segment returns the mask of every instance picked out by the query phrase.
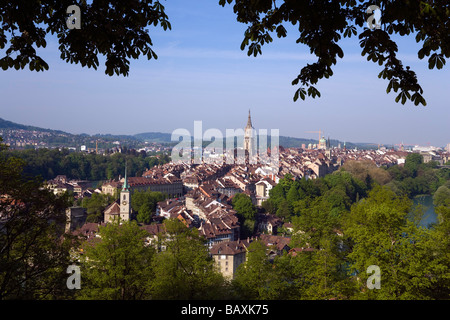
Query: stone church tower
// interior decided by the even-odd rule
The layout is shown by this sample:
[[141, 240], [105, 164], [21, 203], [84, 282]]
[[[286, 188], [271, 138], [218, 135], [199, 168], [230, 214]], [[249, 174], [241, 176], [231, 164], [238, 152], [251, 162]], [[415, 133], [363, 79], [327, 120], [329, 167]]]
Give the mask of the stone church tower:
[[245, 128], [244, 143], [244, 148], [249, 154], [254, 155], [256, 149], [254, 133], [254, 129], [252, 125], [250, 110], [249, 111], [247, 124]]

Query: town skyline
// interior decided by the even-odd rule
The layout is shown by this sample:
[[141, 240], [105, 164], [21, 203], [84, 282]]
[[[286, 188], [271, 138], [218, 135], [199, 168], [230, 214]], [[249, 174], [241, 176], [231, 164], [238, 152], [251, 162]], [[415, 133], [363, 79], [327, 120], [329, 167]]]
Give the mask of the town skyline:
[[[299, 131], [299, 134], [295, 136], [291, 136], [282, 134], [282, 129], [280, 129], [280, 137], [292, 138], [302, 140], [317, 140], [319, 142], [318, 134], [319, 135], [327, 139], [329, 138], [343, 143], [358, 144], [369, 144], [397, 148], [401, 148], [401, 146], [413, 146], [436, 147], [445, 149], [449, 143], [445, 139], [442, 145], [428, 141], [422, 144], [416, 143], [411, 143], [406, 140], [398, 142], [380, 141], [380, 139], [375, 139], [371, 141], [357, 141], [356, 138], [347, 140], [343, 140], [338, 137], [327, 135], [327, 130], [322, 130], [312, 133], [303, 132], [303, 136], [301, 135], [302, 131]], [[135, 137], [140, 135], [151, 134], [171, 135], [178, 129], [184, 129], [189, 131], [194, 138], [194, 128], [195, 120], [190, 126], [188, 125], [182, 128], [175, 128], [172, 132], [156, 131], [137, 132], [129, 134], [123, 134], [123, 136]], [[90, 133], [82, 132], [78, 133], [52, 128], [53, 127], [47, 128], [36, 126], [38, 129], [56, 131], [61, 131], [73, 135], [82, 135], [86, 134], [92, 137], [97, 136], [122, 136], [122, 134], [116, 134], [109, 132], [100, 132]], [[226, 128], [222, 130], [218, 129], [223, 133], [223, 138], [227, 138], [226, 131], [228, 129], [235, 130], [244, 128], [244, 124], [240, 127], [230, 128]], [[264, 129], [268, 131], [268, 135], [270, 136], [270, 131], [277, 128], [261, 128], [255, 127], [256, 133], [260, 129]], [[17, 123], [13, 122], [13, 125], [26, 126], [34, 127], [35, 126], [27, 123]], [[203, 127], [202, 135], [207, 129], [217, 129], [217, 127]], [[12, 122], [11, 120], [0, 118], [0, 120], [4, 120], [6, 122]], [[0, 123], [0, 131], [2, 127]], [[166, 141], [166, 143], [170, 143], [170, 141]], [[174, 139], [173, 143], [176, 143]]]

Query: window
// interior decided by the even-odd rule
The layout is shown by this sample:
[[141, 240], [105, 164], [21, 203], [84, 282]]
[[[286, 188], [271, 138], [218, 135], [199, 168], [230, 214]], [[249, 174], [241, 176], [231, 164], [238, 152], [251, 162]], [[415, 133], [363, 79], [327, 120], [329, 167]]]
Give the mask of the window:
[[227, 259], [226, 258], [226, 255], [221, 255], [220, 259], [223, 260]]

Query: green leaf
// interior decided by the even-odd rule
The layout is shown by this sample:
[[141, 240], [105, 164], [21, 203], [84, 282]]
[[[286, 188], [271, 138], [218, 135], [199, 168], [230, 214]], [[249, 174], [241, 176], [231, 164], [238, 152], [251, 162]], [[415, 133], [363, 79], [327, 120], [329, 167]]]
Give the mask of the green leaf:
[[299, 97], [299, 93], [300, 89], [297, 89], [295, 92], [293, 99], [294, 103], [295, 102], [297, 101]]
[[437, 69], [442, 69], [446, 62], [446, 61], [442, 54], [433, 53], [428, 60], [428, 65], [429, 69], [434, 69], [432, 68], [437, 67]]
[[287, 32], [283, 25], [279, 25], [276, 29], [277, 36], [280, 38], [282, 37], [286, 37], [287, 36]]
[[293, 98], [294, 102], [298, 100], [299, 96], [302, 100], [305, 100], [306, 96], [306, 91], [303, 87], [298, 89], [297, 89], [295, 93]]

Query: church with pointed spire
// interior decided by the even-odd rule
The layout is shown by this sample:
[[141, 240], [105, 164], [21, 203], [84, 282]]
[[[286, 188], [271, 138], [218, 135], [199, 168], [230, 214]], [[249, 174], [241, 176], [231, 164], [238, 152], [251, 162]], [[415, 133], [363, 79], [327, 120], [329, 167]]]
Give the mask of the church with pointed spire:
[[245, 133], [244, 138], [244, 149], [250, 154], [254, 154], [254, 153], [256, 149], [254, 133], [254, 129], [252, 125], [250, 109], [249, 108], [248, 119], [247, 124], [244, 130]]
[[116, 220], [120, 219], [120, 221], [130, 221], [132, 211], [131, 206], [131, 199], [130, 188], [128, 183], [127, 174], [127, 166], [126, 164], [125, 172], [125, 176], [123, 186], [120, 192], [119, 199], [115, 201], [104, 210], [104, 223], [112, 222]]

